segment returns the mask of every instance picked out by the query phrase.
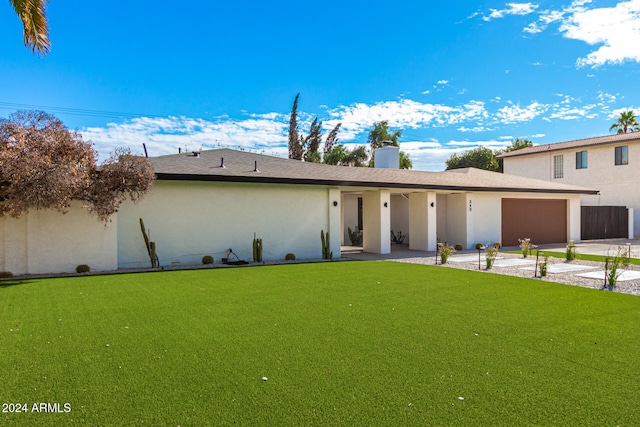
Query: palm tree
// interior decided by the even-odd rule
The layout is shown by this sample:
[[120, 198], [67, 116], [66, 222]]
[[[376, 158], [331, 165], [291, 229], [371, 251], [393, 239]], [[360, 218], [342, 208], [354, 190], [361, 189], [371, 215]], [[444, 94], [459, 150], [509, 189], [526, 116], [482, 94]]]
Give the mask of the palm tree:
[[10, 1], [23, 24], [24, 28], [24, 44], [34, 53], [46, 55], [50, 51], [49, 31], [46, 16], [46, 0], [10, 0]]
[[622, 112], [616, 122], [610, 126], [610, 131], [617, 130], [618, 134], [626, 133], [629, 131], [633, 132], [640, 131], [640, 125], [637, 121], [636, 117], [632, 110], [626, 112]]

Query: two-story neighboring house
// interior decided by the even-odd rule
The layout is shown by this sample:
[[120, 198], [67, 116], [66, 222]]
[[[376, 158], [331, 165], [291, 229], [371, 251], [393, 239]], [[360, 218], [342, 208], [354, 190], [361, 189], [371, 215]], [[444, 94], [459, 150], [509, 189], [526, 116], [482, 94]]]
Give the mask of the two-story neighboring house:
[[582, 216], [582, 239], [620, 237], [634, 238], [634, 230], [640, 231], [640, 133], [625, 133], [530, 147], [499, 155], [504, 163], [504, 173], [545, 180], [558, 183], [579, 185], [599, 190], [600, 195], [585, 195], [581, 196]]

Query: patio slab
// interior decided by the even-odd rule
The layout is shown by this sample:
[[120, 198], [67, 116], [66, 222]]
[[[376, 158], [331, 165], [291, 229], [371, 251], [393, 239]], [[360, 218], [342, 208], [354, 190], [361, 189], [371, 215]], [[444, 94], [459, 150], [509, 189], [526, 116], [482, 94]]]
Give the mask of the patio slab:
[[[475, 255], [463, 255], [455, 256], [455, 255], [448, 258], [449, 263], [450, 262], [456, 262], [460, 263], [465, 262], [478, 262], [478, 258], [477, 254]], [[480, 258], [481, 262], [485, 261], [486, 257], [482, 254]], [[502, 257], [498, 257], [495, 259], [502, 259]]]
[[523, 265], [531, 265], [535, 264], [535, 261], [522, 258], [512, 258], [510, 259], [500, 259], [495, 261], [493, 265], [495, 267], [509, 267]]
[[[560, 263], [556, 264], [548, 264], [547, 271], [549, 273], [564, 273], [583, 270], [594, 269], [599, 267], [574, 264], [569, 264]], [[528, 270], [533, 271], [536, 267], [526, 267], [521, 270]]]
[[[624, 281], [635, 280], [640, 279], [640, 271], [630, 270], [619, 270], [620, 274], [617, 279], [617, 281]], [[577, 274], [576, 276], [604, 281], [606, 272], [604, 271], [597, 271], [593, 272]]]

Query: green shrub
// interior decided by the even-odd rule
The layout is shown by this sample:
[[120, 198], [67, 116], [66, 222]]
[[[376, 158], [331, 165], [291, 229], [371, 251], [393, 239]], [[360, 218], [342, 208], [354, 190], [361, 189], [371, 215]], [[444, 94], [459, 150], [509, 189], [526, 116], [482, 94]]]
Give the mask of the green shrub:
[[284, 259], [288, 261], [292, 261], [296, 260], [296, 255], [293, 253], [287, 253], [284, 258]]
[[519, 245], [525, 259], [529, 255], [531, 251], [531, 249], [538, 247], [537, 246], [531, 243], [530, 238], [526, 238], [522, 239], [518, 239]]
[[620, 245], [614, 254], [610, 254], [606, 259], [605, 268], [606, 279], [610, 289], [615, 287], [617, 283], [619, 276], [622, 274], [621, 267], [630, 265], [629, 264], [628, 252], [624, 246]]
[[77, 268], [75, 269], [76, 273], [85, 273], [90, 272], [90, 267], [86, 264], [81, 264], [75, 267]]
[[204, 255], [202, 259], [202, 263], [203, 265], [212, 264], [214, 263], [214, 258], [210, 255]]
[[439, 246], [441, 260], [441, 264], [446, 264], [448, 260], [448, 259], [452, 254], [456, 252], [455, 248], [452, 246], [446, 243], [440, 243]]
[[478, 242], [478, 243], [475, 244], [475, 249], [478, 250], [483, 249], [484, 245], [483, 244]]
[[541, 277], [545, 277], [547, 276], [548, 268], [548, 257], [545, 257], [540, 265], [540, 273]]
[[576, 247], [575, 243], [572, 239], [571, 241], [569, 241], [566, 247], [566, 260], [568, 261], [572, 261], [576, 259]]
[[0, 271], [0, 278], [12, 278], [13, 276], [13, 274], [11, 272], [7, 271]]
[[464, 248], [462, 244], [456, 244], [454, 247], [456, 251], [460, 251]]
[[494, 248], [499, 249], [501, 248], [501, 244], [498, 242], [494, 242], [493, 245]]
[[494, 243], [494, 246], [488, 247], [486, 250], [485, 259], [486, 263], [486, 267], [487, 269], [491, 269], [492, 268], [498, 253], [498, 248], [497, 248]]

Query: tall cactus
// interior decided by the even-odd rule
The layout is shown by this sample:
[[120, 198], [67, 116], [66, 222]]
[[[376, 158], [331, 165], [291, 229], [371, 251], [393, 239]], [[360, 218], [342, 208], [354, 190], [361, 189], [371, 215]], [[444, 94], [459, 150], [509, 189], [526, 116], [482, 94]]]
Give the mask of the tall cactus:
[[262, 262], [263, 258], [263, 243], [262, 238], [256, 238], [256, 233], [254, 233], [253, 246], [253, 258], [255, 262]]
[[159, 267], [159, 262], [156, 251], [156, 243], [151, 241], [150, 240], [150, 230], [148, 233], [142, 218], [140, 218], [140, 224], [145, 243], [150, 259], [152, 268], [156, 268]]
[[325, 235], [324, 230], [321, 230], [322, 255], [322, 258], [332, 260], [333, 253], [330, 250], [331, 246], [330, 245], [330, 236], [328, 231], [327, 230], [326, 237], [325, 239]]

